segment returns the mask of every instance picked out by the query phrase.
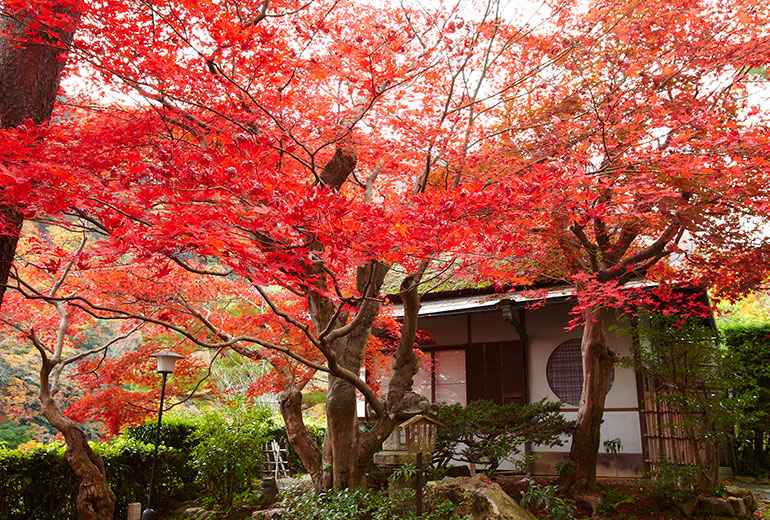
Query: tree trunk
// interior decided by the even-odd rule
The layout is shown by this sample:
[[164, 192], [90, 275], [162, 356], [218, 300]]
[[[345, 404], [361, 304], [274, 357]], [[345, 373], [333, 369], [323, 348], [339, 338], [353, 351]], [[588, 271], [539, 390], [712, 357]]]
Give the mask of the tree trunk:
[[[79, 16], [63, 6], [59, 12], [71, 14], [72, 26], [63, 28], [52, 28], [44, 25], [33, 31], [29, 30], [29, 24], [35, 21], [32, 13], [0, 13], [0, 91], [0, 124], [3, 129], [15, 128], [29, 119], [37, 125], [50, 118], [59, 87], [60, 75], [65, 63], [62, 56], [71, 44]], [[0, 302], [1, 306], [23, 219], [14, 201], [4, 201], [0, 205]], [[0, 190], [0, 202], [3, 194]]]
[[323, 488], [322, 455], [321, 451], [307, 429], [302, 418], [302, 398], [300, 389], [296, 385], [291, 385], [282, 392], [280, 398], [280, 410], [286, 427], [288, 440], [297, 453], [303, 465], [310, 475], [316, 490], [320, 492]]
[[108, 488], [103, 461], [100, 456], [92, 450], [82, 430], [71, 420], [64, 415], [58, 407], [49, 389], [49, 376], [54, 364], [45, 360], [41, 369], [41, 376], [39, 397], [44, 415], [51, 425], [64, 435], [66, 445], [65, 458], [80, 482], [76, 502], [76, 509], [81, 520], [111, 520], [113, 516], [115, 503], [115, 494]]
[[16, 248], [23, 220], [21, 213], [8, 206], [0, 205], [0, 307], [2, 306], [2, 302], [10, 272], [15, 256]]
[[[401, 340], [396, 351], [391, 381], [383, 412], [369, 431], [360, 434], [357, 413], [356, 388], [341, 377], [330, 375], [326, 401], [327, 429], [318, 465], [319, 450], [308, 446], [310, 438], [303, 435], [304, 428], [299, 407], [292, 399], [299, 401], [299, 392], [296, 397], [285, 391], [281, 407], [290, 437], [290, 441], [299, 454], [317, 489], [340, 489], [366, 486], [366, 473], [371, 464], [373, 455], [396, 425], [396, 412], [411, 381], [419, 366], [419, 361], [413, 350], [415, 342], [417, 313], [419, 306], [418, 284], [424, 270], [422, 266], [417, 273], [406, 277], [402, 286], [405, 308], [405, 318], [401, 328]], [[330, 364], [358, 374], [362, 365], [372, 326], [381, 309], [381, 298], [379, 291], [389, 266], [373, 261], [360, 267], [357, 274], [357, 287], [364, 296], [356, 313], [357, 325], [344, 336], [336, 337], [323, 347], [331, 351]], [[307, 297], [315, 331], [325, 330], [334, 313], [331, 301], [312, 291]], [[339, 319], [338, 327], [345, 326], [345, 319]]]
[[365, 482], [366, 473], [371, 465], [374, 453], [381, 449], [382, 443], [397, 425], [396, 417], [406, 392], [411, 388], [413, 377], [419, 371], [420, 362], [414, 351], [416, 339], [418, 313], [420, 308], [420, 300], [417, 288], [428, 263], [423, 263], [415, 274], [406, 277], [401, 284], [401, 295], [404, 307], [404, 317], [401, 327], [401, 337], [395, 353], [391, 379], [388, 388], [386, 399], [385, 413], [377, 419], [372, 427], [366, 432], [359, 434], [353, 478], [355, 482]]
[[[336, 377], [330, 377], [326, 402], [327, 424], [330, 429], [326, 431], [330, 442], [334, 490], [356, 487], [356, 483], [353, 480], [353, 466], [356, 459], [356, 453], [358, 426], [355, 388], [351, 384]], [[358, 367], [354, 367], [357, 371]]]
[[586, 310], [584, 328], [581, 347], [583, 368], [583, 384], [580, 404], [569, 457], [573, 464], [573, 472], [562, 478], [562, 483], [570, 494], [581, 502], [590, 506], [595, 515], [599, 500], [595, 492], [596, 470], [600, 440], [600, 431], [611, 372], [614, 364], [618, 358], [617, 354], [608, 347], [604, 329], [604, 318], [605, 310], [602, 306]]

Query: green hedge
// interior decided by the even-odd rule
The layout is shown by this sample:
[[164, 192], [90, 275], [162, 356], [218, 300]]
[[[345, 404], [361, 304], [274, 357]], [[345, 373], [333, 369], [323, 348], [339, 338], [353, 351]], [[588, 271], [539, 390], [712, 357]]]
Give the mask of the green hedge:
[[[50, 445], [24, 452], [0, 447], [0, 520], [77, 520], [75, 506], [78, 484], [75, 476], [64, 459], [64, 447], [60, 445]], [[212, 494], [215, 499], [221, 499], [204, 484], [205, 477], [201, 462], [211, 465], [211, 455], [203, 461], [197, 447], [207, 445], [221, 436], [225, 444], [217, 451], [223, 451], [220, 463], [229, 464], [233, 462], [225, 456], [226, 447], [238, 444], [226, 439], [234, 433], [228, 430], [227, 412], [222, 411], [194, 416], [171, 416], [164, 419], [160, 436], [161, 445], [159, 450], [153, 501], [153, 507], [162, 514], [176, 507], [180, 502]], [[128, 503], [135, 502], [146, 503], [151, 467], [156, 425], [154, 421], [144, 425], [128, 428], [118, 437], [109, 442], [91, 444], [104, 460], [108, 484], [116, 496], [115, 518], [126, 518]], [[285, 428], [277, 417], [267, 417], [255, 412], [254, 420], [263, 421], [261, 428], [267, 438], [274, 438], [283, 446], [288, 445]], [[296, 453], [290, 446], [289, 455], [292, 473], [302, 473], [304, 469]], [[324, 429], [312, 425], [309, 430], [320, 445], [323, 439]], [[253, 447], [252, 456], [262, 457], [262, 445]], [[230, 504], [218, 504], [226, 509]], [[222, 434], [217, 435], [217, 424]], [[229, 410], [230, 415], [239, 411]]]
[[723, 336], [733, 374], [732, 391], [742, 406], [741, 419], [734, 431], [734, 444], [739, 472], [758, 476], [770, 474], [770, 366], [767, 362], [770, 358], [770, 324], [762, 323], [750, 324], [740, 323], [736, 325], [724, 326], [721, 332]]
[[[191, 454], [196, 444], [196, 437], [198, 430], [198, 425], [194, 418], [187, 416], [172, 416], [164, 418], [159, 438], [161, 445], [179, 450], [187, 455]], [[123, 431], [123, 435], [129, 438], [138, 440], [148, 444], [154, 444], [156, 431], [157, 421], [153, 420], [143, 425], [128, 427]]]
[[[49, 445], [23, 453], [16, 450], [0, 449], [0, 518], [7, 520], [77, 520], [75, 507], [78, 485], [76, 477], [64, 459], [64, 447], [60, 445]], [[153, 451], [153, 446], [131, 439], [119, 438], [109, 443], [96, 443], [92, 446], [103, 458], [109, 486], [117, 496], [115, 518], [126, 518], [127, 504], [133, 502], [146, 502]], [[174, 507], [178, 502], [192, 498], [196, 495], [195, 472], [189, 463], [189, 459], [177, 450], [162, 447], [159, 451], [154, 503], [160, 512]]]

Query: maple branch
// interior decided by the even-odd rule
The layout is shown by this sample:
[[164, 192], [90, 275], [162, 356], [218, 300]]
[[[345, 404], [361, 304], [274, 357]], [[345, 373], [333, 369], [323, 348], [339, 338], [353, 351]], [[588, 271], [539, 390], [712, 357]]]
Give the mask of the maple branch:
[[364, 199], [366, 203], [372, 203], [373, 187], [374, 183], [381, 170], [384, 165], [385, 159], [381, 158], [372, 172], [366, 179], [365, 184], [365, 188]]
[[[672, 222], [664, 231], [658, 239], [654, 243], [623, 260], [618, 266], [620, 270], [627, 268], [631, 268], [638, 263], [657, 256], [662, 253], [666, 245], [675, 237], [682, 227], [679, 222]], [[606, 277], [612, 274], [608, 271], [604, 271]]]
[[211, 271], [209, 270], [196, 268], [187, 264], [180, 259], [174, 254], [165, 254], [165, 256], [177, 264], [184, 269], [193, 273], [205, 275], [218, 276], [222, 277], [226, 277], [233, 273], [233, 269], [229, 268], [225, 271]]
[[628, 224], [622, 228], [618, 237], [608, 254], [611, 264], [617, 263], [622, 256], [626, 253], [633, 242], [638, 235], [638, 232], [633, 224]]
[[261, 6], [260, 11], [257, 16], [243, 24], [244, 28], [247, 28], [257, 24], [267, 17], [267, 12], [269, 4], [269, 0], [263, 0]]
[[[47, 351], [45, 347], [35, 332], [34, 328], [30, 328], [29, 332], [27, 335], [31, 341], [33, 345], [38, 351], [41, 355], [44, 364], [49, 364], [50, 362]], [[23, 329], [19, 328], [17, 329], [21, 331]]]
[[309, 327], [303, 324], [287, 313], [279, 309], [261, 286], [257, 285], [254, 286], [271, 309], [273, 313], [280, 317], [303, 332], [304, 335], [318, 348], [325, 353], [325, 349], [321, 342], [315, 336], [312, 332]]
[[105, 235], [109, 235], [109, 230], [100, 222], [93, 217], [89, 216], [86, 212], [78, 208], [73, 208], [71, 213], [65, 211], [64, 214], [70, 216], [74, 215], [78, 217], [84, 221], [89, 222], [98, 228], [98, 229], [91, 228], [84, 226], [87, 230]]
[[[278, 308], [262, 287], [255, 285], [257, 290], [274, 313], [303, 332], [303, 333], [324, 356], [326, 358], [328, 367], [323, 370], [348, 382], [361, 392], [377, 414], [382, 413], [382, 406], [379, 402], [373, 390], [353, 372], [341, 366], [337, 362], [337, 357], [334, 351], [326, 346], [332, 341], [326, 340], [320, 340], [313, 335], [309, 328]], [[316, 367], [307, 363], [303, 363], [312, 368]], [[363, 314], [360, 309], [358, 314]]]
[[143, 322], [134, 327], [128, 332], [114, 338], [102, 346], [93, 348], [87, 351], [81, 352], [61, 362], [59, 372], [66, 366], [91, 355], [106, 351], [109, 347], [120, 341], [124, 340], [128, 338], [143, 327], [147, 323]]
[[54, 353], [51, 361], [55, 363], [60, 363], [61, 359], [69, 319], [69, 315], [62, 302], [58, 301], [51, 303], [57, 310], [60, 316], [60, 322], [56, 334], [56, 338], [54, 348]]
[[203, 382], [211, 376], [212, 369], [215, 361], [219, 355], [224, 351], [224, 347], [219, 348], [209, 362], [206, 374], [197, 381], [195, 385], [186, 397], [176, 402], [169, 405], [165, 410], [169, 410], [177, 406], [186, 402], [192, 398], [195, 394]]
[[322, 341], [328, 344], [333, 342], [337, 339], [346, 335], [353, 331], [363, 320], [364, 316], [363, 308], [366, 303], [366, 298], [374, 282], [375, 269], [370, 269], [368, 278], [362, 291], [360, 300], [361, 306], [352, 319], [347, 324], [332, 331], [331, 328], [336, 320], [336, 317], [343, 308], [343, 303], [340, 303], [339, 308], [335, 316], [329, 322], [326, 328], [319, 338]]
[[578, 239], [581, 245], [588, 253], [591, 267], [595, 271], [600, 271], [596, 246], [589, 240], [584, 231], [584, 225], [579, 225], [576, 223], [571, 225], [569, 229]]
[[82, 238], [78, 247], [76, 251], [72, 256], [69, 262], [66, 264], [60, 277], [54, 284], [50, 292], [50, 296], [54, 296], [63, 283], [70, 272], [77, 256], [82, 253], [87, 241], [87, 237], [84, 231]]
[[[44, 295], [29, 294], [22, 291], [18, 288], [14, 288], [29, 299], [39, 299], [64, 302], [83, 311], [96, 318], [106, 320], [117, 320], [134, 319], [155, 324], [176, 332], [196, 344], [207, 349], [225, 347], [230, 347], [239, 342], [254, 343], [266, 348], [280, 352], [309, 367], [322, 372], [330, 372], [329, 368], [309, 360], [293, 352], [289, 349], [258, 338], [247, 336], [230, 336], [228, 340], [216, 343], [211, 343], [200, 339], [185, 329], [169, 322], [141, 314], [134, 313], [120, 309], [96, 304], [83, 297], [79, 296], [51, 298]], [[112, 315], [106, 314], [99, 314], [98, 312], [114, 313]]]

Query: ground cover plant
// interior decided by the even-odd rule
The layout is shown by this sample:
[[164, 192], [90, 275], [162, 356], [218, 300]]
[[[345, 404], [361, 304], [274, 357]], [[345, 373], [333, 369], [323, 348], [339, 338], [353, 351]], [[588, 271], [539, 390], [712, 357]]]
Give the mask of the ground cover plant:
[[432, 510], [417, 516], [414, 507], [414, 489], [403, 489], [390, 494], [386, 491], [357, 490], [330, 491], [319, 494], [313, 493], [303, 493], [295, 496], [290, 492], [284, 496], [282, 506], [287, 507], [281, 518], [287, 520], [331, 520], [335, 519], [366, 520], [388, 520], [394, 518], [409, 520], [468, 520], [454, 513], [452, 503], [446, 502]]

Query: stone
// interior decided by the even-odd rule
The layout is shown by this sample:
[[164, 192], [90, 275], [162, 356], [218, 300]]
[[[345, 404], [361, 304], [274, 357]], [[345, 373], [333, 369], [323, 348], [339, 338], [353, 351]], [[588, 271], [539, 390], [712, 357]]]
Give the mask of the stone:
[[427, 511], [434, 509], [441, 503], [448, 500], [454, 504], [456, 513], [461, 516], [466, 515], [475, 520], [536, 520], [533, 514], [522, 507], [501, 489], [498, 484], [490, 481], [483, 476], [479, 475], [472, 477], [447, 477], [439, 481], [429, 482], [425, 488], [424, 504]]
[[[416, 465], [416, 456], [417, 454], [399, 450], [382, 450], [374, 454], [373, 461], [378, 467], [385, 469], [390, 469], [402, 466], [408, 464]], [[425, 453], [423, 456], [423, 463], [424, 467], [428, 466], [432, 461], [432, 457], [431, 454]]]
[[279, 491], [277, 486], [276, 479], [271, 477], [267, 477], [262, 480], [256, 496], [256, 504], [264, 508], [271, 506], [277, 500]]
[[705, 515], [718, 516], [726, 516], [730, 517], [734, 516], [733, 509], [726, 499], [715, 497], [699, 497], [697, 510]]
[[271, 509], [255, 511], [251, 517], [254, 520], [280, 520], [284, 510], [281, 508], [271, 508]]
[[684, 517], [689, 518], [694, 516], [697, 509], [698, 503], [698, 496], [694, 496], [689, 498], [684, 499], [675, 503], [674, 506], [679, 513]]
[[191, 507], [185, 509], [184, 514], [186, 518], [190, 518], [196, 520], [206, 520], [213, 517], [215, 513], [200, 507]]
[[435, 418], [438, 416], [438, 405], [432, 403], [425, 397], [412, 391], [407, 391], [404, 395], [402, 402], [397, 411], [397, 419], [402, 421], [407, 420], [417, 415], [422, 414]]
[[726, 486], [726, 494], [729, 496], [742, 498], [745, 504], [746, 509], [748, 513], [752, 513], [757, 510], [758, 506], [757, 498], [751, 490], [744, 488], [733, 486]]
[[305, 474], [295, 478], [294, 477], [280, 478], [276, 480], [276, 484], [279, 491], [294, 487], [300, 493], [312, 491], [314, 488], [310, 475]]
[[744, 502], [743, 498], [734, 496], [728, 496], [727, 500], [731, 507], [735, 517], [742, 518], [748, 516], [747, 510]]

